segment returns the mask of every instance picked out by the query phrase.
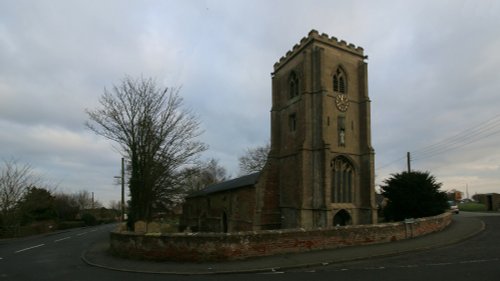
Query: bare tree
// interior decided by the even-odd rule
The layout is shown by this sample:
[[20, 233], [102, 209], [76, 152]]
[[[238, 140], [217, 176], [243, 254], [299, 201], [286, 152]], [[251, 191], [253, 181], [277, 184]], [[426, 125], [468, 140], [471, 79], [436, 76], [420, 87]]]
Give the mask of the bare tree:
[[227, 180], [227, 170], [223, 167], [220, 165], [218, 160], [214, 158], [210, 158], [207, 162], [202, 164], [201, 169], [201, 183], [205, 186], [222, 182], [223, 181]]
[[131, 197], [129, 207], [129, 223], [138, 220], [150, 220], [154, 207], [170, 196], [176, 196], [176, 175], [182, 166], [194, 160], [198, 154], [207, 148], [204, 144], [196, 140], [201, 133], [198, 120], [192, 112], [183, 108], [183, 101], [179, 94], [178, 89], [164, 88], [159, 88], [153, 80], [144, 78], [134, 79], [127, 77], [118, 85], [113, 87], [112, 91], [105, 90], [99, 101], [101, 106], [94, 110], [87, 110], [90, 121], [85, 125], [97, 134], [114, 141], [119, 145], [120, 149], [129, 162], [130, 172], [129, 188]]
[[179, 176], [182, 180], [181, 184], [186, 193], [188, 193], [200, 190], [209, 185], [219, 183], [224, 181], [228, 179], [227, 170], [219, 164], [219, 160], [212, 158], [207, 161], [198, 163], [196, 166], [190, 167], [183, 169]]
[[67, 220], [65, 221], [75, 220], [77, 216], [80, 209], [76, 200], [73, 195], [68, 194], [60, 192], [54, 194], [54, 206], [57, 216], [61, 220]]
[[108, 203], [108, 208], [112, 210], [114, 210], [118, 212], [122, 211], [121, 210], [121, 202], [118, 200], [110, 200]]
[[83, 210], [102, 207], [102, 205], [99, 201], [94, 198], [93, 197], [92, 193], [86, 190], [80, 190], [80, 191], [76, 193], [71, 195], [76, 203], [79, 209], [79, 210]]
[[240, 174], [243, 175], [261, 171], [266, 163], [267, 159], [270, 149], [270, 145], [269, 143], [265, 145], [252, 148], [248, 148], [243, 156], [239, 157]]
[[0, 169], [0, 237], [4, 231], [11, 232], [10, 235], [15, 235], [20, 224], [21, 215], [20, 206], [25, 195], [30, 187], [34, 186], [41, 181], [34, 173], [30, 164], [19, 164], [14, 158], [9, 160], [4, 160]]
[[29, 164], [19, 164], [16, 160], [10, 159], [12, 160], [4, 160], [3, 165], [0, 170], [0, 211], [4, 215], [14, 209], [23, 197], [28, 188], [39, 182], [38, 178], [34, 174], [32, 168]]

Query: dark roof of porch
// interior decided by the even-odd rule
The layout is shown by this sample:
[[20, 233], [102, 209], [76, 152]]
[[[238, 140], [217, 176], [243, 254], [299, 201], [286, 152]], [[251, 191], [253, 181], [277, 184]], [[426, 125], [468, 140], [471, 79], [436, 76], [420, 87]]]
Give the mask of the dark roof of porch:
[[226, 191], [249, 186], [256, 184], [260, 175], [260, 172], [256, 172], [251, 174], [219, 183], [208, 186], [187, 196], [187, 198], [197, 197], [204, 196], [215, 193], [219, 192]]

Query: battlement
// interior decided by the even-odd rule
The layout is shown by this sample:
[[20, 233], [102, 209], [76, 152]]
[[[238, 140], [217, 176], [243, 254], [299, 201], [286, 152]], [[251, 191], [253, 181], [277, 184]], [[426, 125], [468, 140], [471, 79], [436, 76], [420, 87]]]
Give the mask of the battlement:
[[274, 70], [276, 71], [290, 59], [298, 53], [306, 46], [311, 42], [318, 41], [335, 47], [346, 51], [359, 56], [364, 57], [364, 50], [361, 46], [356, 46], [343, 40], [339, 40], [335, 37], [329, 37], [326, 33], [319, 34], [318, 31], [313, 29], [309, 32], [307, 37], [303, 37], [298, 44], [294, 45], [292, 49], [287, 52], [285, 56], [281, 57], [279, 61], [274, 64]]

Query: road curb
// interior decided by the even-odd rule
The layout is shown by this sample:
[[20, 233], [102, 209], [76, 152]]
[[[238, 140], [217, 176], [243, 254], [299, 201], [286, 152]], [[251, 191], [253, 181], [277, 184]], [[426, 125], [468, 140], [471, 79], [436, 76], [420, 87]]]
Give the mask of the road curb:
[[[467, 218], [465, 219], [479, 221], [479, 227], [477, 227], [477, 222], [473, 224], [475, 226], [474, 230], [462, 236], [451, 239], [446, 239], [445, 242], [432, 242], [432, 236], [441, 234], [441, 232], [429, 234], [418, 238], [393, 242], [363, 246], [355, 246], [359, 248], [374, 247], [387, 248], [389, 249], [382, 250], [377, 254], [358, 256], [350, 256], [345, 258], [339, 257], [338, 258], [326, 257], [324, 260], [307, 263], [298, 263], [291, 265], [285, 265], [262, 267], [258, 265], [254, 268], [248, 268], [237, 270], [228, 270], [212, 268], [210, 264], [197, 264], [198, 268], [195, 270], [156, 270], [152, 270], [116, 267], [93, 261], [89, 256], [91, 251], [98, 252], [104, 255], [110, 255], [106, 249], [106, 245], [97, 243], [93, 244], [90, 248], [82, 253], [81, 258], [88, 265], [109, 270], [138, 273], [176, 275], [203, 275], [226, 274], [258, 273], [269, 272], [278, 272], [284, 270], [301, 268], [316, 267], [364, 260], [368, 259], [395, 256], [412, 252], [417, 252], [432, 249], [444, 247], [459, 243], [475, 236], [485, 230], [486, 226], [483, 220], [476, 218]], [[402, 250], [400, 246], [419, 239], [426, 239], [430, 241], [426, 246], [417, 245], [413, 249], [411, 246]], [[333, 251], [349, 251], [348, 247], [332, 250], [325, 250], [315, 251], [318, 253], [324, 251], [325, 253]], [[133, 263], [134, 261], [125, 259], [122, 261]], [[395, 247], [392, 251], [388, 246]], [[390, 245], [392, 243], [403, 243], [398, 245], [394, 244]], [[102, 248], [95, 251], [98, 246]], [[115, 257], [109, 257], [113, 259], [119, 259]]]

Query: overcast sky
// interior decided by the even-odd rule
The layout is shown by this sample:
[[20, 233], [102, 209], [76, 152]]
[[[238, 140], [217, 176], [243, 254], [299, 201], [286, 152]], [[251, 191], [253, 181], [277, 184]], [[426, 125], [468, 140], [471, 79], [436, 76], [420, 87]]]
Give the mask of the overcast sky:
[[376, 155], [376, 184], [380, 184], [389, 174], [406, 170], [406, 151], [413, 152], [412, 169], [431, 171], [446, 190], [454, 188], [464, 191], [467, 184], [470, 194], [500, 191], [500, 1], [429, 1], [239, 1], [235, 0], [221, 1], [77, 1], [57, 0], [37, 1], [5, 0], [0, 2], [0, 159], [16, 158], [20, 163], [30, 163], [38, 173], [58, 185], [58, 189], [65, 192], [90, 191], [102, 202], [119, 199], [119, 188], [112, 179], [120, 173], [120, 155], [109, 142], [89, 131], [83, 124], [87, 119], [85, 109], [95, 108], [104, 88], [110, 88], [126, 75], [153, 77], [163, 86], [180, 87], [186, 105], [199, 115], [205, 132], [201, 138], [210, 148], [202, 157], [215, 157], [235, 177], [238, 172], [238, 158], [246, 148], [265, 144], [270, 138], [271, 76], [273, 64], [312, 29], [363, 47], [369, 58], [369, 92], [372, 102], [372, 140]]

